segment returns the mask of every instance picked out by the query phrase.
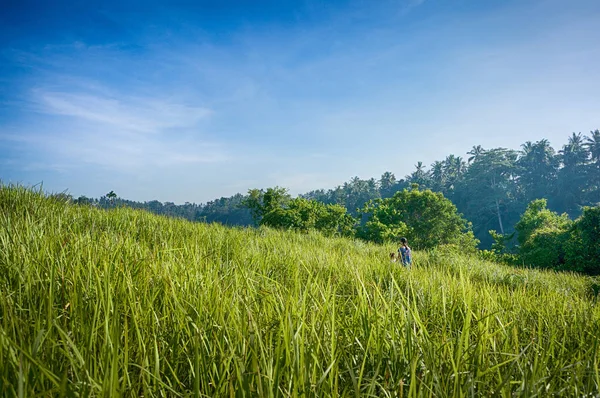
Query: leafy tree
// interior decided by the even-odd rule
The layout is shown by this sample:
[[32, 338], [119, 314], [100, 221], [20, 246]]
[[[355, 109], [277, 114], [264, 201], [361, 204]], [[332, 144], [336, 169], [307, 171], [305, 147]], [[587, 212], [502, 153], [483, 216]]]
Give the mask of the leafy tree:
[[593, 207], [585, 207], [581, 216], [574, 222], [569, 244], [567, 246], [566, 260], [570, 269], [594, 275], [600, 275], [600, 205]]
[[284, 205], [279, 206], [265, 213], [259, 224], [277, 228], [289, 229], [306, 232], [313, 230], [319, 231], [329, 236], [337, 235], [342, 236], [351, 236], [353, 233], [353, 228], [356, 221], [353, 217], [348, 214], [343, 206], [334, 204], [324, 204], [316, 201], [303, 198], [293, 198]]
[[588, 149], [590, 154], [591, 160], [597, 164], [600, 164], [600, 130], [596, 129], [595, 131], [591, 131], [589, 137], [586, 137], [586, 141], [585, 145]]
[[588, 179], [589, 187], [589, 193], [588, 202], [594, 204], [600, 203], [600, 130], [590, 131], [590, 136], [586, 138], [585, 145], [588, 151], [591, 162], [588, 168], [589, 181]]
[[409, 176], [406, 177], [408, 181], [413, 184], [417, 184], [420, 186], [427, 186], [429, 181], [428, 175], [425, 169], [423, 162], [419, 161], [415, 166], [416, 170]]
[[566, 212], [572, 215], [579, 214], [582, 206], [586, 204], [585, 199], [585, 193], [588, 183], [586, 173], [586, 166], [588, 158], [588, 153], [585, 148], [582, 135], [573, 133], [568, 142], [560, 152], [563, 165], [558, 174], [557, 201], [557, 208], [561, 211]]
[[492, 252], [499, 254], [506, 254], [511, 253], [511, 247], [512, 243], [511, 242], [514, 238], [516, 234], [516, 231], [511, 234], [500, 234], [494, 230], [490, 230], [489, 232], [492, 237], [494, 241], [491, 247]]
[[231, 197], [224, 197], [208, 202], [204, 205], [199, 207], [195, 213], [194, 220], [206, 222], [217, 222], [226, 225], [233, 225], [246, 226], [253, 225], [254, 221], [250, 211], [243, 203], [246, 198], [246, 196], [239, 193]]
[[90, 205], [94, 203], [93, 199], [91, 199], [83, 195], [81, 195], [74, 201], [76, 204], [83, 205]]
[[543, 139], [535, 143], [527, 142], [521, 146], [522, 148], [518, 162], [519, 183], [524, 194], [527, 202], [541, 198], [549, 198], [553, 193], [555, 187], [560, 160], [551, 146], [548, 140]]
[[517, 165], [516, 166], [517, 152], [502, 148], [496, 148], [481, 153], [472, 163], [456, 188], [453, 198], [459, 209], [466, 217], [476, 225], [475, 235], [487, 245], [491, 244], [491, 239], [488, 233], [489, 229], [499, 230], [501, 234], [510, 233], [510, 225], [517, 220], [521, 210], [519, 197], [518, 186], [516, 179]]
[[443, 192], [445, 188], [445, 182], [446, 176], [444, 168], [444, 162], [440, 161], [436, 161], [431, 164], [431, 169], [429, 173], [429, 177], [431, 181], [432, 189], [437, 192]]
[[472, 155], [468, 158], [468, 162], [470, 165], [470, 163], [478, 158], [481, 154], [485, 153], [485, 149], [480, 145], [476, 145], [478, 146], [473, 146], [472, 149], [466, 154]]
[[257, 189], [253, 189], [249, 190], [247, 198], [243, 200], [242, 205], [249, 209], [254, 220], [257, 225], [261, 222], [262, 218], [268, 213], [281, 207], [290, 200], [290, 196], [288, 193], [287, 189], [279, 187], [275, 187], [273, 188], [268, 188], [266, 191]]
[[420, 249], [425, 249], [445, 244], [457, 244], [467, 250], [472, 249], [476, 246], [477, 242], [470, 230], [470, 225], [457, 211], [456, 207], [440, 193], [435, 193], [430, 190], [420, 190], [416, 187], [410, 190], [406, 189], [397, 193], [391, 198], [374, 200], [370, 202], [363, 208], [362, 212], [366, 217], [366, 221], [358, 230], [358, 236], [364, 239], [380, 243], [384, 242], [395, 241], [402, 236], [407, 236], [414, 247]]
[[467, 168], [466, 164], [460, 156], [456, 156], [451, 154], [452, 155], [447, 156], [444, 162], [444, 176], [445, 174], [444, 194], [450, 197], [455, 189], [456, 184], [460, 182]]
[[522, 260], [525, 264], [540, 267], [557, 268], [565, 264], [565, 245], [569, 237], [569, 232], [572, 222], [565, 213], [560, 215], [547, 209], [547, 203], [546, 199], [539, 199], [531, 202], [515, 227], [519, 244], [519, 254]]
[[390, 172], [386, 172], [382, 174], [382, 175], [379, 181], [379, 191], [381, 197], [388, 197], [393, 195], [393, 191], [395, 186], [397, 182], [396, 178], [394, 174]]

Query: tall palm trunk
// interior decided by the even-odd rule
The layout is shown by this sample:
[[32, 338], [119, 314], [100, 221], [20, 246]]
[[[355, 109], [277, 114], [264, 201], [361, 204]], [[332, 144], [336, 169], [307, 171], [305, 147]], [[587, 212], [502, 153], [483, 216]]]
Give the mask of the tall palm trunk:
[[503, 225], [500, 212], [499, 201], [498, 199], [495, 200], [497, 213], [501, 233], [502, 234], [504, 235], [504, 232]]

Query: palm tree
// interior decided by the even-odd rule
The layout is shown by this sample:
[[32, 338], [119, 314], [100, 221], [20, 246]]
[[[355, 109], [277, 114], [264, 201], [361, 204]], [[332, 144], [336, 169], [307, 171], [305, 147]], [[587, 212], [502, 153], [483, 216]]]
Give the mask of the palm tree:
[[385, 191], [386, 191], [392, 188], [396, 182], [396, 178], [394, 174], [388, 171], [384, 172], [386, 173], [383, 173], [379, 181], [379, 186], [380, 190]]
[[600, 130], [596, 129], [595, 131], [590, 131], [591, 137], [586, 137], [586, 141], [584, 145], [586, 146], [590, 154], [592, 160], [600, 167]]
[[431, 164], [431, 168], [428, 174], [429, 178], [431, 179], [432, 185], [433, 190], [442, 192], [444, 187], [445, 174], [444, 171], [444, 163], [440, 161], [436, 161]]
[[458, 178], [463, 175], [466, 169], [466, 164], [461, 156], [457, 156], [454, 161], [454, 165], [455, 177]]
[[520, 152], [522, 156], [526, 156], [533, 152], [534, 148], [534, 144], [530, 141], [526, 141], [525, 143], [521, 145], [522, 150]]
[[584, 146], [583, 138], [581, 133], [573, 133], [569, 138], [568, 143], [563, 146], [563, 150], [559, 151], [563, 165], [558, 174], [558, 181], [556, 198], [560, 204], [559, 211], [575, 215], [580, 211], [581, 206], [587, 204], [586, 199], [588, 195], [586, 191], [589, 184], [587, 173], [588, 152]]
[[589, 170], [590, 182], [595, 186], [591, 190], [589, 199], [591, 203], [596, 203], [600, 202], [600, 130], [590, 131], [590, 137], [586, 137], [586, 141], [584, 145], [586, 146], [592, 162], [589, 166]]
[[470, 164], [472, 161], [477, 160], [478, 157], [486, 151], [481, 145], [476, 145], [478, 146], [473, 146], [472, 149], [466, 154], [473, 155], [468, 158], [468, 163]]
[[571, 137], [569, 137], [568, 142], [563, 148], [560, 152], [563, 159], [563, 163], [565, 167], [575, 167], [586, 162], [588, 157], [588, 153], [585, 150], [583, 142], [583, 138], [581, 133], [572, 133]]
[[418, 161], [416, 165], [415, 164], [416, 169], [416, 173], [417, 172], [420, 174], [424, 172], [424, 167], [425, 167], [422, 161]]
[[426, 184], [426, 179], [427, 175], [425, 171], [425, 167], [423, 163], [424, 162], [419, 161], [415, 166], [416, 170], [409, 176], [410, 181], [417, 184], [422, 185]]

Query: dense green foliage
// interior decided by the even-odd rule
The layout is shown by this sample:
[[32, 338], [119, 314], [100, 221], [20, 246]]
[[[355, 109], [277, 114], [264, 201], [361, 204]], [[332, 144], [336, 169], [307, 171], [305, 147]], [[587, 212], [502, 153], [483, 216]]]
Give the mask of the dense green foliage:
[[569, 269], [595, 275], [600, 275], [600, 206], [588, 207], [584, 208], [583, 213], [574, 223], [569, 237], [570, 241], [567, 247], [566, 261]]
[[315, 200], [310, 200], [299, 197], [293, 199], [287, 194], [287, 190], [279, 187], [269, 188], [265, 191], [256, 189], [250, 190], [247, 198], [243, 203], [250, 211], [258, 225], [282, 229], [306, 232], [313, 231], [318, 231], [328, 236], [353, 236], [356, 220], [346, 212], [346, 208], [340, 205], [324, 204]]
[[[157, 214], [185, 218], [189, 220], [242, 226], [263, 225], [301, 231], [318, 230], [327, 235], [355, 236], [376, 242], [393, 240], [402, 235], [408, 236], [413, 244], [425, 248], [448, 242], [449, 233], [442, 239], [439, 231], [449, 229], [434, 218], [435, 212], [422, 208], [419, 217], [403, 219], [409, 210], [406, 204], [390, 206], [395, 195], [415, 184], [442, 194], [452, 202], [482, 248], [492, 249], [481, 253], [484, 257], [513, 264], [577, 271], [594, 274], [599, 272], [600, 262], [593, 245], [583, 242], [595, 242], [594, 233], [589, 234], [584, 222], [574, 224], [567, 221], [581, 216], [583, 209], [600, 204], [600, 130], [594, 130], [588, 136], [573, 133], [559, 151], [555, 151], [546, 139], [524, 143], [519, 151], [502, 148], [487, 149], [475, 145], [468, 153], [468, 160], [450, 154], [445, 160], [433, 162], [429, 171], [422, 162], [418, 162], [415, 171], [398, 181], [392, 172], [385, 172], [379, 180], [352, 178], [349, 182], [330, 190], [316, 190], [292, 199], [285, 188], [253, 189], [246, 195], [239, 194], [199, 205], [191, 203], [180, 205], [155, 201], [141, 203], [121, 199], [112, 191], [98, 200], [81, 197], [73, 202], [107, 208], [126, 206], [149, 210]], [[528, 219], [556, 213], [565, 213], [527, 232]], [[454, 243], [465, 248], [472, 248], [473, 238], [458, 231]], [[539, 199], [545, 199], [543, 212], [534, 217], [528, 204]], [[404, 209], [402, 215], [385, 215], [393, 206]], [[56, 196], [72, 200], [66, 193]], [[585, 219], [595, 220], [589, 212]]]
[[313, 233], [298, 233], [261, 228], [241, 229], [155, 216], [143, 211], [121, 208], [105, 211], [89, 206], [74, 206], [59, 198], [48, 198], [27, 189], [0, 187], [0, 389], [4, 396], [225, 396], [467, 396], [480, 395], [515, 396], [595, 396], [600, 389], [600, 307], [593, 297], [599, 282], [587, 277], [530, 270], [519, 270], [440, 250], [415, 253], [415, 266], [410, 271], [389, 262], [386, 253], [394, 248]]
[[358, 236], [364, 239], [378, 243], [391, 242], [398, 242], [399, 237], [406, 236], [410, 237], [411, 245], [419, 249], [427, 249], [436, 247], [441, 245], [454, 244], [461, 247], [465, 250], [475, 249], [477, 242], [474, 237], [467, 222], [459, 215], [455, 206], [440, 193], [435, 193], [430, 190], [419, 190], [416, 186], [396, 193], [392, 198], [380, 199], [367, 203], [362, 212], [366, 221], [358, 230]]
[[[306, 199], [313, 199], [326, 204], [337, 204], [345, 207], [350, 215], [358, 216], [360, 211], [370, 200], [391, 198], [395, 193], [409, 187], [413, 183], [442, 193], [454, 203], [459, 211], [473, 226], [473, 231], [477, 239], [481, 241], [480, 248], [490, 248], [494, 241], [488, 231], [493, 230], [507, 236], [514, 232], [514, 227], [530, 201], [546, 198], [550, 210], [568, 214], [573, 219], [581, 215], [583, 206], [592, 206], [600, 203], [600, 130], [594, 130], [587, 136], [573, 133], [559, 151], [555, 150], [545, 138], [535, 142], [528, 141], [522, 145], [520, 151], [498, 148], [487, 149], [476, 145], [469, 151], [467, 160], [451, 154], [443, 160], [432, 162], [430, 170], [421, 162], [417, 163], [415, 171], [398, 180], [392, 172], [386, 172], [378, 179], [371, 178], [364, 180], [357, 177], [333, 189], [319, 189], [300, 196]], [[159, 214], [181, 217], [194, 221], [217, 222], [229, 225], [253, 225], [253, 219], [248, 208], [240, 205], [247, 199], [247, 195], [238, 194], [228, 198], [222, 198], [201, 205], [187, 203], [180, 205], [155, 201], [140, 203], [117, 198], [102, 197], [98, 200], [81, 197], [75, 200], [80, 203], [91, 203], [107, 209], [123, 205], [146, 209]]]
[[581, 216], [574, 221], [570, 220], [566, 214], [560, 215], [547, 209], [547, 203], [544, 198], [530, 203], [527, 209], [516, 226], [518, 241], [517, 252], [519, 256], [517, 260], [531, 266], [577, 271], [595, 275], [600, 274], [600, 206], [592, 207], [585, 207]]
[[559, 215], [547, 209], [547, 203], [545, 199], [540, 199], [530, 203], [527, 209], [520, 220], [515, 227], [518, 234], [519, 249], [519, 253], [523, 262], [536, 266], [559, 268], [565, 261], [565, 247], [569, 238], [569, 232], [572, 222], [566, 214]]

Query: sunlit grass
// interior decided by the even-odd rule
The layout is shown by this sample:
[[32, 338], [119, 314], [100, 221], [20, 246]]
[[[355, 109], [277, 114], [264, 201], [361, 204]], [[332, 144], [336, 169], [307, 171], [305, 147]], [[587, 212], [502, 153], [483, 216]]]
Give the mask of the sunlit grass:
[[594, 297], [594, 280], [580, 276], [511, 268], [441, 251], [415, 254], [415, 266], [409, 271], [388, 260], [387, 254], [394, 249], [350, 240], [258, 229], [237, 229], [164, 218], [131, 209], [104, 210], [67, 204], [26, 188], [0, 187], [0, 390], [7, 396], [77, 395], [82, 396], [473, 396], [596, 396], [600, 392], [600, 309]]

